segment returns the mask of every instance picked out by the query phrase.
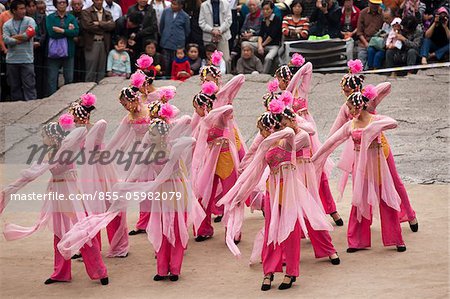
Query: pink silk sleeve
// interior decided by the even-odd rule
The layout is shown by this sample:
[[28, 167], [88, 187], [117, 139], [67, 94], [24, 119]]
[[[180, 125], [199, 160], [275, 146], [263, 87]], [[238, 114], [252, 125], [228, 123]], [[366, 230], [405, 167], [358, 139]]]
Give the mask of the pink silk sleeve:
[[[200, 122], [199, 124], [195, 147], [192, 159], [192, 172], [191, 179], [194, 193], [198, 198], [202, 198], [202, 203], [207, 205], [207, 200], [209, 200], [212, 190], [213, 176], [215, 169], [217, 160], [220, 153], [220, 147], [216, 146], [209, 147], [208, 142], [208, 137], [209, 131], [212, 127], [224, 125], [224, 122], [225, 115], [230, 115], [234, 108], [230, 105], [226, 105], [211, 110]], [[230, 150], [234, 161], [236, 161], [234, 151]], [[227, 121], [225, 125], [228, 125]], [[227, 128], [224, 126], [223, 129]]]
[[338, 146], [344, 142], [350, 137], [351, 133], [351, 121], [348, 122], [327, 139], [313, 156], [311, 160], [316, 168], [316, 174], [319, 179], [323, 170], [324, 165], [328, 157]]
[[190, 128], [192, 120], [192, 117], [191, 117], [187, 115], [184, 115], [174, 121], [170, 130], [168, 139], [170, 140], [174, 140], [177, 138], [184, 136], [191, 136], [191, 128]]
[[370, 101], [368, 105], [367, 110], [369, 113], [376, 114], [376, 108], [381, 102], [384, 98], [390, 94], [391, 90], [391, 83], [387, 82], [382, 82], [384, 83], [381, 83], [376, 86], [377, 96], [374, 100]]
[[[119, 195], [119, 199], [114, 201], [106, 213], [91, 215], [76, 223], [69, 232], [64, 235], [57, 247], [64, 258], [68, 259], [83, 246], [95, 237], [99, 231], [105, 227], [122, 211], [127, 210], [128, 202], [123, 195], [122, 199]], [[159, 186], [170, 179], [182, 156], [183, 152], [190, 149], [195, 141], [192, 137], [182, 137], [173, 145], [167, 162], [154, 181], [144, 183], [133, 183], [127, 182], [117, 183], [114, 187], [114, 192], [118, 192], [122, 195], [128, 192], [156, 192]], [[193, 225], [199, 225], [203, 219], [198, 218]], [[147, 199], [142, 198], [139, 202]], [[137, 201], [132, 201], [137, 203]]]
[[[117, 175], [112, 164], [105, 165], [99, 162], [92, 163], [89, 161], [84, 161], [84, 163], [80, 166], [78, 179], [82, 193], [93, 194], [97, 191], [103, 192], [112, 191], [105, 188], [107, 186], [111, 186], [117, 182]], [[84, 150], [87, 157], [91, 157], [91, 155], [100, 155], [103, 147], [104, 136], [107, 128], [107, 122], [103, 119], [96, 122], [92, 128], [88, 132], [86, 136], [86, 141], [84, 145]], [[105, 201], [101, 200], [88, 200], [84, 202], [86, 210], [89, 215], [106, 211], [106, 206]], [[107, 176], [103, 175], [106, 171], [110, 174]], [[99, 185], [106, 189], [100, 189]]]
[[120, 149], [123, 145], [125, 139], [132, 138], [134, 139], [134, 134], [135, 134], [130, 124], [128, 124], [128, 115], [126, 115], [122, 120], [111, 139], [110, 140], [104, 148], [112, 152], [115, 150]]
[[14, 194], [31, 182], [45, 173], [50, 167], [48, 163], [38, 164], [35, 162], [27, 169], [23, 170], [20, 174], [20, 178], [5, 187], [0, 194], [0, 216], [3, 211], [9, 203], [11, 195]]
[[331, 128], [329, 133], [329, 137], [331, 136], [348, 121], [351, 119], [352, 119], [350, 113], [349, 114], [349, 109], [345, 103], [341, 106], [341, 107], [337, 116]]
[[312, 72], [313, 68], [312, 63], [308, 62], [301, 67], [293, 77], [288, 86], [286, 90], [291, 92], [295, 98], [302, 98], [307, 99], [312, 78]]
[[62, 155], [67, 155], [67, 153], [72, 153], [71, 160], [75, 157], [80, 150], [80, 144], [83, 142], [87, 132], [85, 127], [80, 127], [73, 130], [63, 141], [60, 148], [57, 152], [52, 160], [56, 162], [50, 164], [47, 162], [40, 164], [34, 162], [28, 169], [21, 171], [19, 179], [12, 183], [2, 190], [0, 194], [0, 214], [1, 214], [10, 201], [10, 196], [18, 191], [24, 187], [29, 183], [33, 181], [42, 175], [48, 170], [58, 165], [58, 158]]
[[94, 129], [95, 126], [96, 128], [97, 126], [95, 135], [96, 135], [94, 143], [94, 146], [98, 146], [100, 148], [103, 144], [107, 126], [107, 122], [103, 119], [102, 119], [98, 121], [97, 121], [93, 128], [87, 133], [86, 139], [88, 139], [88, 137], [92, 129]]
[[[368, 205], [374, 206], [379, 204], [375, 196], [370, 196], [371, 193], [376, 195], [376, 192], [369, 192], [374, 189], [372, 184], [376, 184], [376, 188], [379, 188], [380, 192], [379, 199], [384, 201], [390, 207], [400, 212], [400, 205], [401, 201], [397, 192], [385, 158], [379, 149], [378, 154], [379, 177], [373, 177], [373, 171], [367, 171], [367, 167], [371, 167], [368, 151], [370, 145], [374, 139], [380, 136], [381, 132], [385, 130], [392, 129], [397, 127], [397, 122], [393, 119], [386, 116], [376, 115], [374, 120], [364, 129], [361, 139], [361, 148], [357, 163], [358, 167], [354, 173], [355, 179], [353, 194], [352, 205], [357, 206], [357, 218], [359, 222], [363, 217], [370, 220], [370, 210]], [[368, 181], [371, 185], [364, 188]]]
[[308, 148], [309, 150], [310, 144], [310, 140], [309, 135], [308, 133], [304, 131], [301, 131], [295, 135], [295, 145], [296, 151], [301, 150], [299, 149]]
[[240, 256], [240, 251], [234, 242], [234, 238], [241, 230], [244, 218], [243, 202], [249, 197], [251, 193], [259, 182], [267, 164], [265, 157], [266, 152], [272, 147], [274, 143], [284, 138], [292, 140], [288, 143], [293, 145], [294, 130], [287, 128], [273, 134], [262, 141], [257, 151], [253, 160], [238, 179], [235, 184], [227, 193], [224, 197], [217, 202], [216, 206], [224, 205], [229, 207], [229, 213], [226, 226], [227, 228], [226, 243], [232, 253], [236, 256]]
[[383, 131], [391, 129], [395, 129], [397, 126], [397, 121], [387, 116], [377, 115], [376, 114], [375, 119], [375, 120], [370, 123], [364, 130], [363, 138], [361, 141], [361, 146], [365, 148], [368, 148], [373, 140]]
[[219, 90], [217, 94], [217, 98], [214, 104], [214, 108], [220, 107], [224, 105], [231, 104], [232, 104], [234, 99], [245, 81], [245, 76], [241, 74], [235, 76], [229, 81]]
[[259, 133], [257, 133], [249, 149], [246, 153], [240, 164], [238, 171], [241, 174], [250, 163], [251, 163], [254, 156], [259, 146], [264, 139], [264, 137]]
[[263, 140], [255, 153], [254, 158], [239, 177], [234, 186], [229, 191], [217, 204], [217, 206], [228, 203], [231, 203], [231, 209], [246, 200], [258, 183], [262, 175], [267, 164], [265, 160], [265, 154], [274, 143], [282, 139], [295, 136], [293, 130], [289, 128], [287, 128], [272, 134]]
[[310, 135], [314, 135], [316, 132], [312, 123], [306, 120], [302, 117], [298, 115], [296, 117], [296, 121], [299, 128], [305, 131]]

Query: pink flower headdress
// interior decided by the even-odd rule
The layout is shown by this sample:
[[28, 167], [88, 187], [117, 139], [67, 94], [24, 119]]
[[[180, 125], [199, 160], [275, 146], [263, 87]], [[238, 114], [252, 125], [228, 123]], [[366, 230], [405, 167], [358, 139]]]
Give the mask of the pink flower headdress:
[[355, 74], [357, 74], [363, 71], [363, 65], [361, 61], [362, 60], [357, 59], [355, 60], [349, 60], [347, 64], [349, 68], [350, 73]]
[[75, 127], [74, 116], [68, 113], [65, 113], [59, 117], [59, 121], [58, 122], [60, 126], [64, 131], [68, 131], [74, 128]]
[[131, 85], [137, 88], [141, 88], [145, 82], [146, 80], [146, 75], [141, 71], [139, 70], [137, 71], [131, 75], [130, 79], [131, 81]]
[[151, 65], [153, 64], [153, 58], [147, 55], [148, 54], [143, 54], [137, 59], [136, 64], [136, 65], [139, 69], [144, 70], [149, 70]]
[[215, 82], [209, 81], [207, 81], [202, 84], [202, 91], [203, 93], [211, 96], [211, 95], [216, 93], [218, 91], [218, 87]]
[[304, 58], [301, 54], [297, 53], [294, 53], [292, 57], [290, 62], [291, 64], [292, 65], [296, 67], [300, 67], [305, 63], [305, 59]]
[[223, 52], [215, 50], [212, 55], [211, 57], [211, 61], [213, 65], [218, 66], [220, 65], [222, 59], [223, 53]]
[[96, 96], [94, 94], [90, 93], [87, 93], [81, 96], [81, 105], [86, 106], [84, 107], [89, 107], [95, 105], [96, 101]]

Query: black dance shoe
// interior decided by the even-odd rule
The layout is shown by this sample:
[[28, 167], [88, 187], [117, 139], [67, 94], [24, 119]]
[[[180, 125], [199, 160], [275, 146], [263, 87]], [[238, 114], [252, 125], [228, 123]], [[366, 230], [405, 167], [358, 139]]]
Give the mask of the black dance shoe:
[[170, 275], [169, 278], [169, 280], [173, 282], [178, 281], [179, 277], [178, 275]]
[[197, 236], [195, 239], [196, 242], [202, 242], [211, 238], [213, 236]]
[[104, 285], [108, 285], [109, 283], [109, 278], [107, 277], [100, 279], [101, 284]]
[[129, 235], [132, 236], [144, 233], [146, 233], [146, 231], [141, 229], [136, 229], [138, 230], [133, 230], [129, 232]]
[[333, 218], [333, 220], [337, 226], [343, 226], [344, 224], [344, 223], [342, 219], [343, 218], [340, 218], [336, 220], [334, 220], [333, 215], [338, 213], [337, 212], [337, 211], [334, 212], [329, 215]]
[[219, 215], [221, 216], [217, 216], [214, 220], [214, 223], [220, 223], [222, 221], [223, 215]]
[[347, 253], [353, 253], [358, 251], [362, 249], [356, 248], [348, 248], [347, 251]]
[[156, 274], [153, 279], [155, 281], [161, 281], [166, 279], [168, 277], [166, 276], [161, 276], [157, 274]]
[[414, 224], [409, 223], [410, 228], [412, 232], [417, 232], [419, 228], [419, 225], [417, 219], [415, 219], [416, 223]]
[[80, 254], [76, 254], [71, 257], [72, 260], [81, 258], [83, 256]]
[[296, 281], [296, 277], [292, 276], [285, 275], [285, 277], [286, 277], [290, 278], [290, 282], [288, 283], [284, 283], [284, 282], [280, 284], [278, 288], [279, 290], [283, 290], [291, 288], [292, 284]]
[[330, 261], [332, 265], [339, 265], [340, 263], [340, 259], [339, 257], [331, 259], [333, 258], [329, 257]]
[[47, 285], [48, 285], [50, 284], [63, 282], [65, 281], [62, 281], [54, 280], [50, 278], [48, 279], [43, 283]]
[[402, 246], [397, 246], [397, 252], [405, 252], [406, 250], [406, 246], [404, 245], [400, 245]]
[[[272, 275], [271, 273], [270, 276], [268, 275], [264, 277], [263, 282], [261, 287], [261, 291], [267, 291], [271, 289], [271, 282], [273, 281], [274, 277], [273, 273]], [[269, 280], [269, 284], [267, 284], [263, 283], [267, 280]]]

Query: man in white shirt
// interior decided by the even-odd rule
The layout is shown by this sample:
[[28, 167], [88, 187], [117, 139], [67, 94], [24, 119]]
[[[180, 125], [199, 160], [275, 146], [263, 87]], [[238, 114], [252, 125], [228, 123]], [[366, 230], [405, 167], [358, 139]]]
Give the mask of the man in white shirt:
[[103, 3], [103, 5], [104, 9], [110, 12], [111, 12], [114, 21], [115, 21], [122, 16], [122, 10], [120, 6], [112, 0], [105, 0]]
[[228, 41], [232, 38], [230, 30], [232, 22], [232, 15], [229, 0], [207, 0], [200, 5], [199, 26], [203, 32], [203, 40], [205, 44], [211, 43], [216, 44], [217, 49], [223, 52], [223, 58], [227, 64], [230, 60], [229, 46]]

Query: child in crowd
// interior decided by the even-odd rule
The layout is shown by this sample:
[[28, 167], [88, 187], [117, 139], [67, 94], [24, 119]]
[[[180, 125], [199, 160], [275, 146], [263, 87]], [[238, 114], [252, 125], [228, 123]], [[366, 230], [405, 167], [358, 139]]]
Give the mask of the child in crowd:
[[[205, 49], [206, 59], [203, 59], [202, 62], [201, 66], [210, 65], [212, 64], [211, 59], [212, 55], [217, 49], [217, 47], [213, 44], [207, 44], [205, 47]], [[222, 74], [225, 74], [226, 72], [226, 63], [222, 57], [220, 64], [218, 66]]]
[[165, 74], [164, 65], [165, 65], [163, 56], [159, 53], [157, 51], [157, 42], [154, 40], [149, 40], [144, 44], [145, 54], [153, 58], [153, 65], [154, 65], [157, 72], [156, 76], [158, 77], [166, 75]]
[[198, 44], [197, 44], [192, 43], [187, 45], [187, 52], [188, 58], [190, 65], [191, 70], [192, 70], [194, 75], [198, 75], [201, 67], [201, 59], [199, 56], [199, 48]]
[[386, 48], [388, 49], [392, 49], [396, 48], [401, 49], [402, 47], [402, 43], [397, 37], [398, 33], [399, 35], [401, 31], [401, 24], [402, 20], [400, 18], [396, 17], [391, 23], [392, 29], [390, 32], [386, 41]]
[[109, 77], [116, 76], [129, 78], [131, 74], [131, 66], [130, 57], [126, 50], [127, 40], [125, 37], [119, 37], [115, 46], [109, 53], [107, 61], [107, 71]]
[[176, 56], [173, 62], [172, 63], [172, 70], [171, 79], [173, 80], [177, 80], [184, 81], [190, 78], [193, 73], [190, 68], [190, 64], [186, 55], [185, 57], [185, 52], [184, 48], [179, 48], [176, 52]]
[[259, 58], [258, 58], [254, 55], [254, 51], [252, 46], [251, 44], [247, 42], [243, 42], [241, 46], [242, 50], [241, 51], [241, 59], [240, 57], [237, 63], [236, 70], [238, 74], [245, 74], [262, 73], [263, 69], [263, 66]]

